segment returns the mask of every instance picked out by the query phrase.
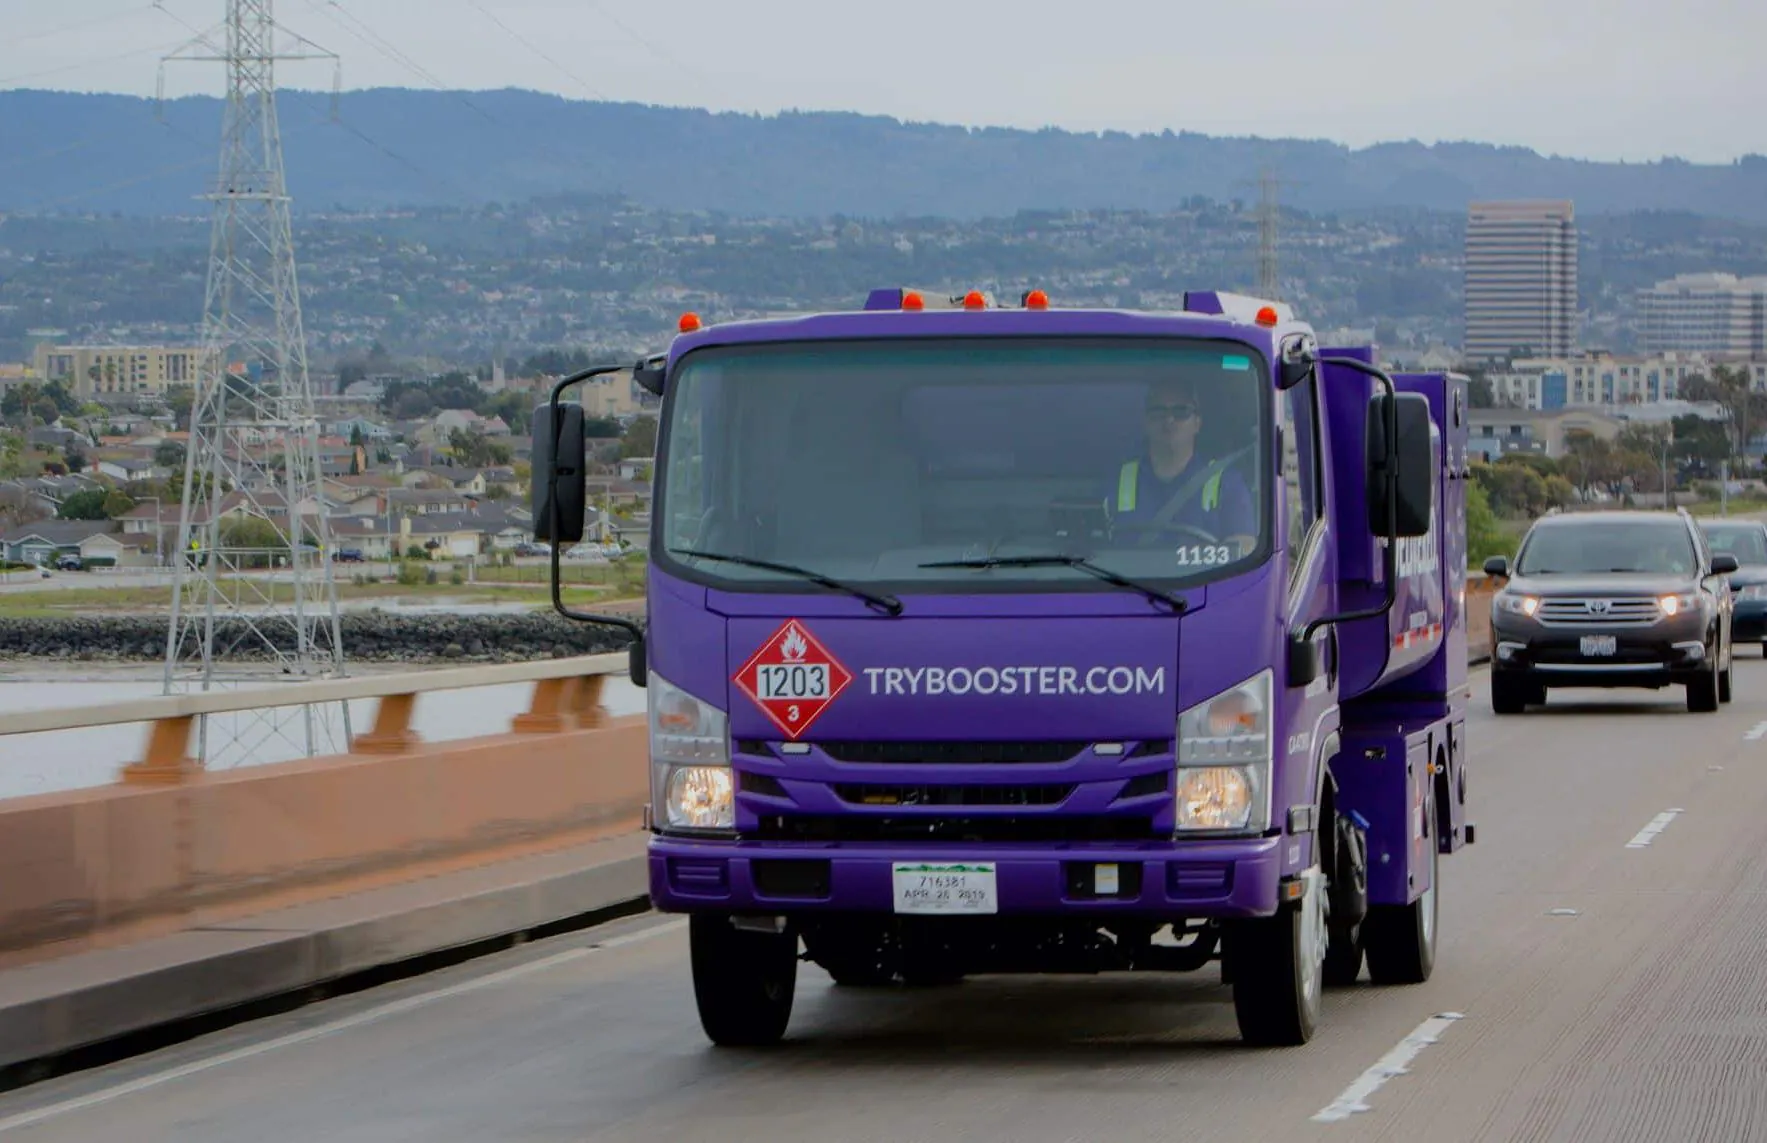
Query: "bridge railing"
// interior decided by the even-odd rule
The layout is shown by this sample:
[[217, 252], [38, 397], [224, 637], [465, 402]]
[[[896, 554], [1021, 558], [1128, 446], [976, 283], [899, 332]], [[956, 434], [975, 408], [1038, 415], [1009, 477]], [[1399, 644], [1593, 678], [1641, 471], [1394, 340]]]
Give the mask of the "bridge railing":
[[372, 728], [352, 738], [350, 754], [394, 754], [408, 752], [422, 743], [411, 725], [419, 695], [481, 687], [533, 683], [533, 693], [528, 710], [514, 718], [510, 730], [516, 733], [547, 733], [604, 726], [609, 715], [601, 703], [604, 678], [628, 669], [625, 654], [603, 654], [536, 661], [345, 678], [143, 698], [84, 707], [56, 708], [0, 714], [0, 742], [12, 735], [147, 723], [149, 730], [141, 756], [121, 769], [120, 778], [125, 783], [176, 784], [202, 771], [190, 754], [191, 735], [197, 717], [269, 708], [372, 699], [379, 700]]

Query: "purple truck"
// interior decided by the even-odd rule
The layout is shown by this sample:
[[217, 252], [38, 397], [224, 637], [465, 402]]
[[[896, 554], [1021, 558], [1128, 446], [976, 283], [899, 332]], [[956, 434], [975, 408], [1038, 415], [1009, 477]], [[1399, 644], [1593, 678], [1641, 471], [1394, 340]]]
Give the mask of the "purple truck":
[[[689, 916], [693, 984], [704, 1031], [715, 1044], [772, 1044], [787, 1032], [800, 959], [815, 962], [841, 987], [927, 987], [978, 974], [1221, 970], [1245, 1041], [1272, 1046], [1309, 1041], [1328, 985], [1409, 983], [1428, 979], [1437, 953], [1437, 857], [1474, 841], [1466, 815], [1465, 483], [1469, 476], [1464, 377], [1387, 374], [1368, 347], [1325, 349], [1285, 305], [1218, 292], [1188, 292], [1178, 313], [1054, 308], [1040, 290], [1004, 306], [984, 294], [879, 289], [858, 310], [705, 326], [689, 313], [667, 353], [563, 378], [536, 412], [533, 461], [536, 538], [552, 542], [554, 605], [565, 615], [628, 630], [632, 681], [647, 688], [651, 774], [649, 880], [656, 909]], [[645, 622], [572, 611], [558, 597], [557, 551], [582, 537], [585, 515], [583, 411], [560, 395], [587, 378], [624, 371], [661, 400]]]

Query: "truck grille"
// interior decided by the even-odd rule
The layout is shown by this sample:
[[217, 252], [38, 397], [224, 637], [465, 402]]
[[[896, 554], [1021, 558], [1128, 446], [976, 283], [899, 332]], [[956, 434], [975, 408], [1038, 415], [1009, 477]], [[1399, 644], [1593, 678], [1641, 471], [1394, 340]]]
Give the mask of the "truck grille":
[[1075, 788], [1074, 784], [1014, 785], [896, 785], [841, 783], [832, 787], [844, 802], [863, 805], [909, 806], [1053, 806], [1065, 801]]
[[817, 744], [828, 757], [844, 763], [955, 765], [976, 764], [1056, 763], [1068, 761], [1087, 749], [1090, 743], [1077, 741], [1008, 742], [1001, 741], [828, 741]]
[[906, 814], [864, 814], [845, 815], [765, 815], [752, 833], [745, 831], [745, 837], [771, 841], [863, 842], [890, 841], [1029, 842], [1140, 841], [1158, 839], [1151, 817], [1135, 815], [997, 815], [972, 817]]
[[1657, 602], [1653, 597], [1608, 598], [1604, 597], [1543, 598], [1536, 617], [1543, 626], [1558, 627], [1599, 626], [1604, 627], [1637, 627], [1650, 625], [1662, 617]]

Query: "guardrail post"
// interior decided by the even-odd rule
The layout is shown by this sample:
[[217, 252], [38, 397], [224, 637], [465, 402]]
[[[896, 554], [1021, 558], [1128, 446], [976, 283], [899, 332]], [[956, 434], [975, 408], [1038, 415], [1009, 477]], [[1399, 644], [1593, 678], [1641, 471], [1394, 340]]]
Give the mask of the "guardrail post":
[[195, 716], [184, 715], [156, 720], [150, 726], [145, 755], [141, 761], [124, 767], [121, 774], [123, 782], [129, 784], [179, 784], [201, 768], [189, 754], [190, 732]]
[[351, 745], [352, 752], [375, 754], [395, 754], [405, 752], [421, 744], [422, 738], [409, 726], [414, 709], [416, 695], [407, 693], [385, 696], [378, 702], [374, 726], [368, 733], [355, 736]]
[[550, 678], [536, 681], [530, 709], [512, 720], [511, 730], [515, 733], [557, 733], [567, 728], [567, 713], [574, 709], [575, 694], [579, 680], [574, 678]]
[[579, 678], [572, 697], [571, 710], [576, 726], [584, 729], [597, 728], [606, 724], [607, 712], [602, 703], [603, 686], [606, 676], [597, 674]]

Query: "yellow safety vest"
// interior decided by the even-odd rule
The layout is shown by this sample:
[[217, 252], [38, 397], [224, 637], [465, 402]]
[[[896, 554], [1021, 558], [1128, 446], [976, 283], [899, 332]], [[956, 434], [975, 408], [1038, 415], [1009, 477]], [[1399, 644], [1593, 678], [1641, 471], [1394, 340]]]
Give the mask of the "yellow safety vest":
[[[1134, 511], [1136, 506], [1139, 469], [1139, 460], [1132, 460], [1123, 464], [1120, 470], [1117, 497], [1117, 512], [1124, 513]], [[1202, 506], [1205, 511], [1213, 511], [1219, 503], [1220, 484], [1226, 467], [1218, 465], [1202, 487]]]

